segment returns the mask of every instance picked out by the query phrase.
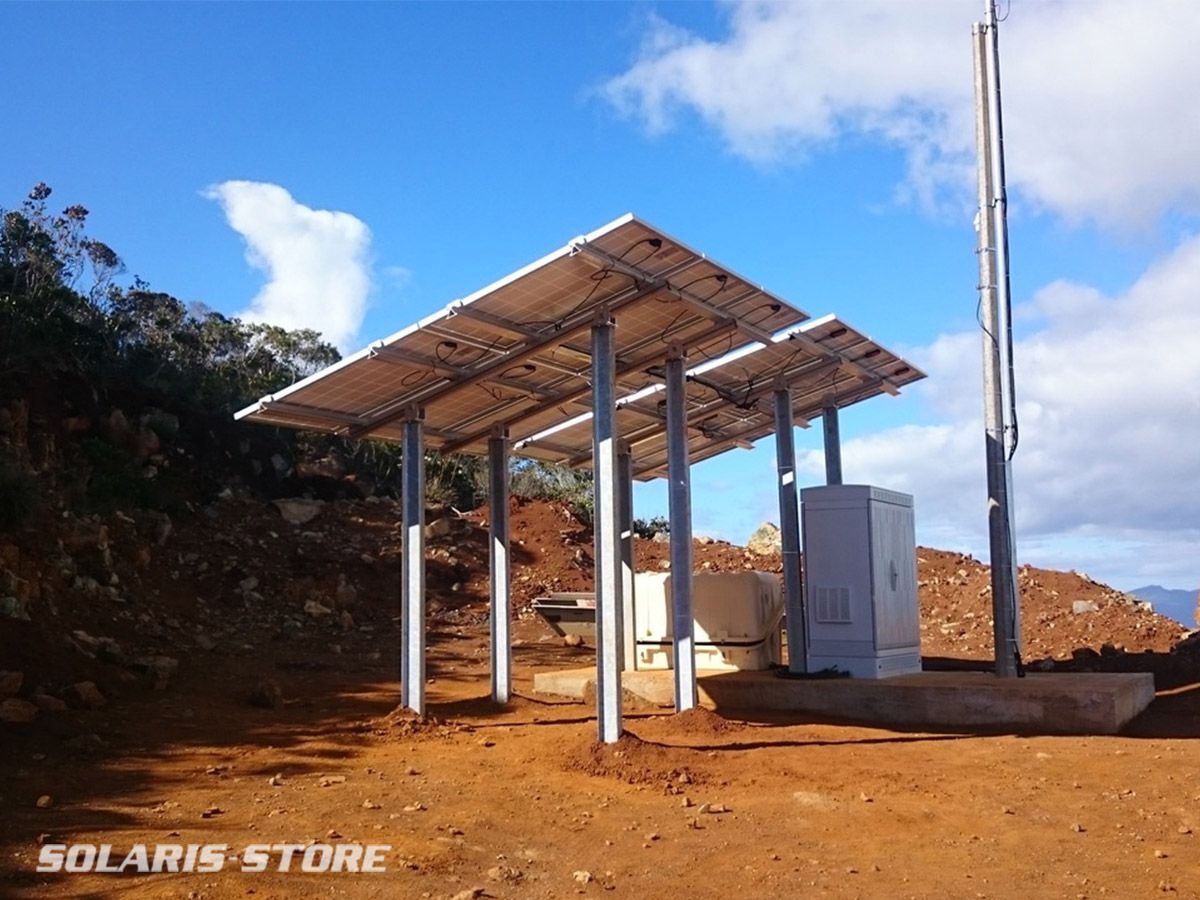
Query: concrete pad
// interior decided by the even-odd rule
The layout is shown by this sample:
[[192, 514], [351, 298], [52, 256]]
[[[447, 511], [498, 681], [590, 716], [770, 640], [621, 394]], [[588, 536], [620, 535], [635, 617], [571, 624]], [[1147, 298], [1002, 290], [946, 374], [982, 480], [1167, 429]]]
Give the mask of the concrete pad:
[[[701, 704], [732, 715], [752, 711], [788, 712], [873, 725], [955, 730], [999, 730], [1049, 734], [1115, 734], [1154, 700], [1154, 680], [1150, 673], [1031, 673], [1020, 679], [999, 679], [988, 673], [956, 672], [925, 672], [883, 679], [791, 679], [778, 677], [772, 672], [702, 672], [697, 673]], [[579, 699], [594, 697], [595, 671], [591, 668], [539, 672], [534, 679], [534, 691]], [[649, 703], [669, 708], [673, 706], [672, 673], [668, 670], [624, 672], [622, 682], [623, 690]]]

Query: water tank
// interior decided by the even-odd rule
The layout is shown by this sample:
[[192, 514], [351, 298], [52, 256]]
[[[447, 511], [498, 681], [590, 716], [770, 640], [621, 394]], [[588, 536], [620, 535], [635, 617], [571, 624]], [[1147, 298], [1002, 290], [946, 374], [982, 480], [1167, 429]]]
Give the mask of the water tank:
[[804, 558], [805, 612], [808, 629], [808, 671], [835, 668], [861, 678], [878, 678], [920, 671], [920, 627], [917, 591], [915, 537], [912, 496], [868, 485], [829, 485], [801, 490], [801, 512]]
[[[693, 577], [693, 608], [696, 669], [701, 670], [764, 670], [781, 659], [781, 623], [784, 611], [779, 577], [772, 573], [746, 571], [723, 573], [697, 572]], [[638, 573], [635, 577], [635, 632], [637, 669], [668, 669], [673, 667], [673, 645], [671, 575], [667, 573]]]

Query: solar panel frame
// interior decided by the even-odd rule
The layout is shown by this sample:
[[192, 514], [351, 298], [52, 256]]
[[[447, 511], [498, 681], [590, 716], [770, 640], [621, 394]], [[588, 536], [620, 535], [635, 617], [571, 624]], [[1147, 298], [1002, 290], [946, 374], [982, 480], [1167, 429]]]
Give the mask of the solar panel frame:
[[711, 356], [733, 345], [735, 331], [798, 324], [808, 315], [632, 215], [626, 215], [333, 365], [239, 411], [235, 418], [283, 426], [399, 441], [403, 432], [396, 424], [412, 404], [422, 406], [429, 446], [483, 454], [492, 425], [519, 422], [522, 416], [558, 417], [560, 404], [590, 406], [590, 361], [585, 335], [597, 313], [611, 310], [617, 324], [618, 391], [631, 393], [647, 383], [647, 369], [664, 361], [673, 344], [681, 344], [693, 352]]

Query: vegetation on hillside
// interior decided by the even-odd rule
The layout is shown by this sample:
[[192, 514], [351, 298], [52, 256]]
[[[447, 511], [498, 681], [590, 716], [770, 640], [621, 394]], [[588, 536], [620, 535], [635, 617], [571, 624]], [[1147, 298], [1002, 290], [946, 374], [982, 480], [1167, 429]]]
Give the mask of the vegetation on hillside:
[[[297, 490], [339, 490], [347, 483], [362, 491], [399, 493], [400, 447], [379, 442], [358, 442], [232, 422], [232, 413], [252, 399], [275, 391], [338, 360], [340, 354], [314, 330], [294, 330], [228, 317], [199, 304], [187, 304], [137, 278], [119, 284], [125, 268], [116, 250], [86, 234], [88, 209], [76, 204], [51, 213], [49, 187], [38, 183], [19, 207], [0, 212], [0, 529], [30, 521], [41, 501], [52, 493], [94, 508], [144, 507], [169, 509], [217, 492], [232, 479], [275, 495]], [[475, 458], [429, 453], [426, 460], [428, 501], [461, 509], [473, 508], [486, 496], [486, 462]], [[515, 492], [567, 502], [586, 521], [591, 515], [591, 474], [517, 460], [513, 470]]]

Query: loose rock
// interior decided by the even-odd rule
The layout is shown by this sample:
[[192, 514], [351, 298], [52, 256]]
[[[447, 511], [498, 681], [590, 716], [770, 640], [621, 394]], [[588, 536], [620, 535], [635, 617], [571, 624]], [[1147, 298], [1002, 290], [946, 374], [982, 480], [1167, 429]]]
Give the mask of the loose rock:
[[35, 720], [39, 712], [38, 706], [27, 701], [15, 698], [11, 698], [0, 702], [0, 722], [15, 724], [25, 724]]
[[107, 701], [103, 694], [99, 690], [93, 681], [85, 681], [74, 684], [73, 689], [84, 706], [89, 709], [97, 709], [106, 705]]

